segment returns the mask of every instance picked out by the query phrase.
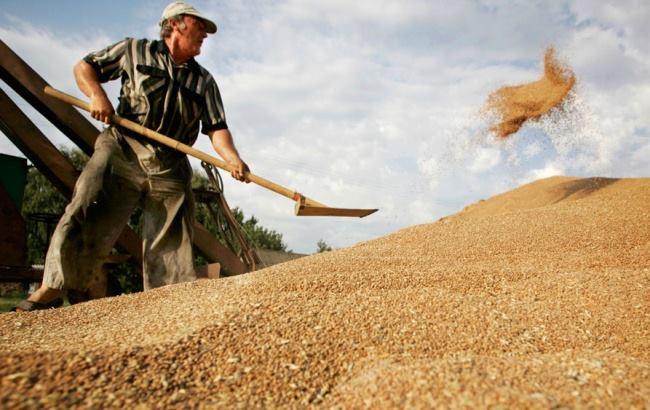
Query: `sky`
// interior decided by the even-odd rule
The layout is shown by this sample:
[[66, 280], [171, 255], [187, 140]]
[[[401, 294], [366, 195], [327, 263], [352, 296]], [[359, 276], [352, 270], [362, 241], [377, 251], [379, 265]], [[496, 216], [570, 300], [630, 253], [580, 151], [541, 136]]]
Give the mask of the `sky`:
[[[239, 152], [254, 173], [333, 207], [380, 208], [379, 212], [365, 218], [294, 217], [292, 201], [256, 186], [224, 178], [228, 204], [242, 208], [246, 216], [254, 215], [263, 226], [281, 233], [289, 249], [301, 253], [315, 253], [319, 239], [336, 248], [343, 248], [418, 224], [432, 223], [475, 202], [541, 178], [555, 175], [617, 177], [649, 177], [650, 169], [650, 2], [643, 0], [601, 1], [519, 1], [329, 0], [243, 1], [195, 1], [191, 4], [218, 23], [218, 32], [208, 38], [197, 61], [211, 72], [219, 84], [230, 129]], [[82, 56], [127, 37], [158, 38], [157, 23], [167, 2], [154, 0], [97, 2], [75, 1], [0, 0], [0, 38], [54, 87], [82, 98], [72, 78], [72, 67]], [[538, 122], [528, 124], [510, 138], [500, 142], [489, 131], [489, 118], [482, 110], [488, 95], [501, 86], [533, 81], [541, 77], [544, 50], [552, 44], [561, 60], [575, 71], [578, 83], [569, 103]], [[57, 146], [73, 144], [0, 81], [1, 87]], [[0, 152], [23, 157], [6, 136], [0, 134]], [[207, 137], [202, 135], [193, 147], [213, 154]], [[107, 89], [115, 105], [120, 85], [110, 83]], [[201, 173], [199, 162], [191, 163]]]

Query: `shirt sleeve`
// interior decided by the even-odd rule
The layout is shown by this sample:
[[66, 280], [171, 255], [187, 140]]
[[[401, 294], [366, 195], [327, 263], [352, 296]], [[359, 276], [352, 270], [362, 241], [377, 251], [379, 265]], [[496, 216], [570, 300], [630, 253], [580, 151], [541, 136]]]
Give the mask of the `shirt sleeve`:
[[131, 39], [127, 38], [96, 52], [91, 53], [84, 57], [83, 60], [93, 66], [98, 76], [99, 81], [103, 83], [120, 77], [123, 71], [125, 58], [129, 43]]
[[201, 120], [202, 124], [202, 133], [207, 135], [211, 132], [217, 130], [226, 129], [228, 128], [225, 117], [225, 113], [220, 93], [215, 80], [211, 76], [206, 88], [205, 97], [205, 106], [206, 108], [203, 113]]

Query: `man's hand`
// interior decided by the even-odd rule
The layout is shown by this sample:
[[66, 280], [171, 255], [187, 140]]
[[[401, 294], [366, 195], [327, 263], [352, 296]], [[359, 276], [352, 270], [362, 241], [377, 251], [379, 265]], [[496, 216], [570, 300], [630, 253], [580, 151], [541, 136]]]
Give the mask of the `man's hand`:
[[251, 182], [246, 178], [245, 174], [250, 171], [248, 166], [240, 157], [235, 147], [231, 133], [228, 129], [219, 129], [221, 130], [210, 131], [210, 136], [213, 147], [218, 154], [225, 159], [228, 164], [232, 166], [231, 175], [234, 179], [245, 182]]
[[97, 95], [93, 95], [90, 100], [90, 112], [91, 116], [95, 119], [103, 122], [108, 125], [112, 124], [111, 123], [111, 118], [115, 111], [112, 105], [104, 92]]
[[107, 124], [111, 124], [111, 116], [114, 112], [114, 109], [98, 79], [97, 74], [91, 65], [82, 60], [74, 66], [74, 73], [75, 79], [81, 91], [90, 98], [89, 111], [92, 117]]
[[228, 163], [234, 167], [232, 171], [231, 170], [231, 175], [233, 178], [243, 182], [249, 183], [250, 181], [246, 178], [245, 174], [250, 171], [248, 165], [240, 158], [236, 158]]

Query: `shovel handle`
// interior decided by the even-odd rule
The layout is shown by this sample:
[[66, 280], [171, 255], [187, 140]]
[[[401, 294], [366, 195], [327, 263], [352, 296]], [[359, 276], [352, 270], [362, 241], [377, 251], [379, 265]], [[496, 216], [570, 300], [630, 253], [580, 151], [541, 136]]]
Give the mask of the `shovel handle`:
[[[224, 161], [221, 160], [164, 135], [143, 126], [130, 120], [123, 118], [116, 114], [111, 115], [112, 122], [162, 144], [220, 168], [231, 173], [234, 167]], [[291, 190], [273, 182], [249, 172], [245, 172], [244, 177], [247, 180], [295, 201], [299, 201], [304, 197], [308, 205], [320, 206], [324, 205], [303, 196], [299, 193]], [[90, 111], [89, 104], [84, 101], [53, 88], [47, 85], [44, 89], [45, 93], [62, 101], [86, 111]]]

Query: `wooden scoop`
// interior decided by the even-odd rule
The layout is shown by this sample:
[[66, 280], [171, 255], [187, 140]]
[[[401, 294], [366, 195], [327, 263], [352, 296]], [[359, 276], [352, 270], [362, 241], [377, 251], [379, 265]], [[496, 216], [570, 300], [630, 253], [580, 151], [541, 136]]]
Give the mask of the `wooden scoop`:
[[[379, 209], [366, 209], [332, 208], [306, 197], [298, 192], [290, 190], [280, 185], [249, 172], [244, 175], [247, 180], [295, 201], [295, 214], [299, 216], [328, 216], [361, 217], [370, 215]], [[162, 144], [220, 168], [229, 172], [234, 168], [230, 164], [164, 135], [117, 115], [113, 114], [111, 118], [112, 122]], [[44, 90], [46, 94], [84, 110], [89, 111], [88, 103], [46, 85]]]

